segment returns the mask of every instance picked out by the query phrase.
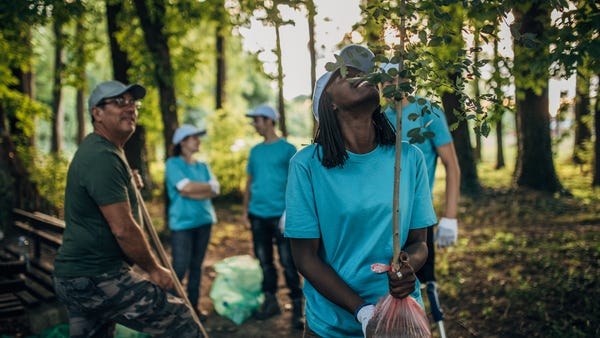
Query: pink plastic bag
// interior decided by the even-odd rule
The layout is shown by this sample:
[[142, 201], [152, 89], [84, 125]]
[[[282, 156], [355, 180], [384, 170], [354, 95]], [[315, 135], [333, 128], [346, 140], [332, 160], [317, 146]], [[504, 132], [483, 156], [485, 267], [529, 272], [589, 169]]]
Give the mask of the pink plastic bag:
[[[367, 337], [380, 338], [430, 338], [431, 336], [428, 319], [423, 309], [415, 299], [409, 296], [402, 299], [396, 298], [388, 294], [387, 296], [380, 299], [375, 307], [374, 315], [368, 323], [367, 332]], [[383, 273], [394, 269], [390, 266], [384, 264], [376, 263], [371, 265], [371, 271], [378, 273]], [[400, 260], [401, 264], [407, 259]]]
[[380, 299], [376, 305], [374, 314], [367, 327], [368, 337], [387, 338], [431, 338], [431, 333], [428, 320], [424, 311], [418, 302], [413, 298], [409, 296], [401, 299], [389, 295]]

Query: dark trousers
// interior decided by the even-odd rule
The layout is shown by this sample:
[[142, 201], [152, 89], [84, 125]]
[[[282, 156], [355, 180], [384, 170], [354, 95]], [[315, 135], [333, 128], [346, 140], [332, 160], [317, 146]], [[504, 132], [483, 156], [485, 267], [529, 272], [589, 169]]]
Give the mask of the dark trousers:
[[291, 253], [291, 249], [289, 239], [285, 238], [279, 229], [278, 225], [280, 217], [263, 218], [250, 214], [249, 218], [251, 225], [253, 239], [254, 253], [259, 262], [263, 272], [262, 292], [275, 294], [277, 290], [278, 278], [277, 271], [274, 262], [274, 257], [273, 244], [277, 246], [281, 266], [283, 267], [286, 284], [290, 290], [290, 299], [298, 299], [302, 297], [302, 291], [300, 287], [300, 277], [298, 273]]
[[196, 309], [200, 294], [202, 271], [202, 265], [209, 243], [212, 225], [204, 225], [194, 228], [185, 230], [171, 231], [172, 259], [173, 268], [179, 280], [182, 281], [186, 274], [188, 275], [187, 286], [187, 294], [193, 308]]
[[432, 281], [436, 281], [434, 273], [435, 265], [435, 254], [434, 231], [433, 232], [434, 226], [427, 227], [427, 239], [428, 255], [427, 259], [425, 263], [422, 267], [416, 274], [416, 275], [420, 282], [424, 284], [424, 283]]

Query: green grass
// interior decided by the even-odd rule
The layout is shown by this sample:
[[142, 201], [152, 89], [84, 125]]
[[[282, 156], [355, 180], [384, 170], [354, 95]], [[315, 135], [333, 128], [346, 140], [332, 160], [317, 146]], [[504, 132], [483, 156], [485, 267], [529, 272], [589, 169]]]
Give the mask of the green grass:
[[[548, 195], [522, 189], [514, 189], [511, 185], [512, 168], [493, 170], [490, 163], [479, 164], [480, 179], [484, 189], [479, 197], [461, 197], [461, 214], [459, 218], [459, 244], [450, 248], [438, 250], [436, 271], [441, 290], [440, 296], [446, 316], [445, 323], [447, 336], [455, 337], [600, 337], [600, 268], [600, 189], [591, 189], [591, 173], [563, 161], [556, 166], [560, 180], [573, 196]], [[441, 199], [441, 190], [435, 190], [436, 201]], [[440, 334], [434, 329], [434, 338]]]

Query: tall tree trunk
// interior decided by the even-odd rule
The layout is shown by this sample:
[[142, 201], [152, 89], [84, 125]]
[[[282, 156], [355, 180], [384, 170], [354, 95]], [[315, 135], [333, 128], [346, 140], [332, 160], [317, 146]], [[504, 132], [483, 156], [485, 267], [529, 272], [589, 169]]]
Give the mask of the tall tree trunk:
[[[547, 53], [547, 45], [538, 46], [533, 50], [515, 44], [514, 53], [514, 72], [516, 79], [516, 106], [518, 153], [517, 164], [514, 175], [517, 186], [530, 188], [538, 191], [557, 192], [563, 190], [557, 176], [553, 162], [550, 132], [547, 82], [548, 78], [547, 67], [542, 71], [535, 73], [530, 69], [530, 65], [540, 61]], [[532, 33], [538, 36], [544, 36], [545, 32], [544, 25], [550, 21], [549, 10], [545, 1], [538, 0], [529, 4], [529, 8], [523, 13], [515, 10], [515, 22], [521, 23], [521, 33]], [[532, 89], [523, 79], [535, 80], [537, 87]]]
[[[315, 18], [317, 13], [315, 5], [313, 0], [306, 0], [305, 4], [307, 9], [308, 29], [308, 35], [309, 37], [308, 46], [310, 61], [311, 88], [310, 94], [312, 98], [312, 96], [317, 78], [316, 77], [316, 42], [315, 35], [316, 37], [315, 28]], [[311, 119], [313, 122], [313, 136], [317, 129], [317, 125], [311, 110], [310, 113]]]
[[131, 67], [131, 63], [126, 52], [121, 48], [119, 42], [117, 41], [116, 34], [120, 31], [118, 15], [123, 11], [123, 5], [122, 1], [106, 0], [106, 11], [108, 35], [113, 66], [113, 75], [114, 79], [123, 83], [128, 84], [129, 82], [128, 71]]
[[[122, 48], [116, 37], [119, 30], [119, 16], [124, 10], [122, 2], [106, 1], [107, 25], [113, 68], [113, 75], [114, 79], [126, 84], [130, 83], [128, 72], [132, 64], [126, 51]], [[150, 174], [148, 163], [148, 155], [146, 145], [146, 135], [144, 125], [137, 125], [136, 130], [124, 146], [125, 155], [131, 168], [139, 170], [140, 175], [142, 178], [146, 189], [142, 190], [142, 194], [144, 198], [149, 198], [155, 185]]]
[[[166, 15], [166, 9], [164, 0], [133, 0], [139, 17], [147, 47], [156, 62], [154, 69], [154, 77], [158, 87], [160, 104], [163, 126], [163, 135], [165, 143], [165, 159], [169, 154], [169, 149], [172, 143], [172, 137], [179, 124], [178, 122], [176, 97], [174, 83], [174, 71], [172, 66], [170, 52], [168, 44], [168, 37], [165, 31], [164, 22]], [[147, 2], [152, 5], [151, 11], [148, 7]]]
[[216, 28], [216, 97], [215, 108], [218, 110], [223, 108], [224, 103], [226, 99], [226, 93], [225, 89], [226, 81], [226, 62], [225, 37], [223, 24], [219, 22]]
[[279, 125], [283, 136], [286, 137], [287, 135], [286, 119], [285, 110], [285, 104], [283, 92], [283, 81], [284, 73], [283, 75], [282, 56], [281, 43], [280, 28], [280, 24], [277, 20], [274, 24], [275, 25], [276, 41], [276, 46], [275, 51], [277, 59], [277, 73], [278, 95], [278, 107], [280, 116], [279, 119]]
[[63, 59], [64, 40], [62, 30], [63, 24], [59, 18], [55, 18], [53, 26], [55, 37], [55, 51], [54, 74], [54, 79], [52, 91], [52, 125], [51, 148], [51, 153], [61, 153], [63, 146], [63, 129], [64, 113], [62, 97], [63, 77], [65, 65]]
[[505, 162], [503, 148], [503, 126], [502, 117], [500, 117], [496, 123], [496, 141], [497, 145], [496, 162], [495, 169], [500, 169], [505, 167]]
[[76, 107], [77, 129], [77, 144], [80, 144], [86, 136], [86, 125], [85, 121], [86, 109], [85, 98], [87, 90], [87, 79], [85, 70], [85, 66], [87, 62], [87, 57], [85, 49], [86, 38], [85, 40], [86, 31], [83, 20], [83, 15], [77, 19], [76, 26], [76, 41], [77, 45], [76, 47], [78, 55], [76, 59], [78, 63], [77, 67], [78, 71], [78, 78], [76, 92]]
[[590, 123], [589, 119], [591, 115], [590, 106], [590, 78], [588, 75], [589, 71], [582, 66], [578, 69], [576, 81], [575, 108], [575, 130], [573, 156], [573, 162], [577, 164], [581, 164], [585, 162], [581, 155], [585, 150], [585, 144], [590, 141], [592, 135], [589, 123]]
[[[594, 144], [594, 156], [593, 173], [593, 177], [592, 186], [596, 187], [600, 186], [600, 96], [596, 91], [595, 105], [593, 114], [594, 116], [594, 129], [595, 133]], [[600, 74], [596, 74], [596, 78], [600, 81]]]
[[[475, 195], [479, 193], [481, 189], [469, 134], [469, 128], [467, 123], [463, 121], [462, 123], [459, 123], [457, 128], [452, 132], [454, 144], [461, 170], [461, 192], [470, 195]], [[442, 95], [442, 102], [449, 126], [456, 123], [457, 119], [453, 112], [462, 110], [458, 97], [453, 93], [445, 91]], [[455, 73], [451, 75], [451, 83], [455, 83], [457, 78], [461, 74]]]

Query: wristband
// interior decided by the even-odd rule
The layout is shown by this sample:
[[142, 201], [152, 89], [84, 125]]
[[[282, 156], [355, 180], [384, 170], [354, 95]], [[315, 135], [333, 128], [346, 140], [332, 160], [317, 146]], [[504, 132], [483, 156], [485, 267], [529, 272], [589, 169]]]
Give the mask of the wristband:
[[373, 305], [372, 303], [366, 302], [365, 302], [356, 309], [354, 313], [354, 317], [356, 321], [360, 323], [360, 322], [357, 317], [360, 310], [366, 306]]

